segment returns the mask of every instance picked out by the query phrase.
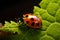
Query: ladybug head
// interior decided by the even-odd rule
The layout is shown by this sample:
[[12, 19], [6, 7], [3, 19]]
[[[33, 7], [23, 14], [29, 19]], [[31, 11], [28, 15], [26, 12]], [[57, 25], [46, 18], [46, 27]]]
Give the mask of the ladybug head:
[[24, 18], [30, 16], [28, 15], [33, 15], [31, 14], [24, 14], [23, 16]]
[[33, 14], [24, 14], [23, 16], [23, 20], [24, 20]]

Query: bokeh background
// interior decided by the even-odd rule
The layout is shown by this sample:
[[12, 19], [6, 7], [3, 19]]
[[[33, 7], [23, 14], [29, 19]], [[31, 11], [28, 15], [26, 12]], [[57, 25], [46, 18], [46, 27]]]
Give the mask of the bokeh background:
[[[26, 2], [26, 5], [24, 5], [25, 3], [24, 1], [19, 1], [22, 2], [21, 4], [23, 4], [23, 6], [26, 6], [22, 8], [22, 5], [21, 6], [19, 6], [20, 5], [18, 1], [16, 5], [19, 4], [18, 6], [14, 6], [12, 7], [12, 5], [8, 7], [6, 6], [5, 8], [1, 6], [1, 9], [2, 11], [1, 12], [2, 14], [7, 13], [8, 14], [9, 13], [9, 15], [7, 15], [5, 14], [6, 16], [5, 17], [3, 17], [4, 20], [8, 20], [9, 21], [9, 20], [14, 20], [14, 19], [16, 17], [17, 19], [18, 17], [22, 17], [23, 14], [25, 14], [25, 13], [32, 13], [33, 12], [35, 15], [42, 18], [42, 28], [38, 31], [36, 29], [33, 29], [33, 30], [29, 28], [27, 28], [27, 26], [24, 23], [22, 24], [22, 22], [20, 21], [19, 24], [13, 21], [10, 21], [10, 22], [5, 21], [5, 24], [3, 28], [0, 28], [0, 30], [4, 31], [4, 32], [10, 32], [13, 33], [13, 35], [8, 35], [8, 36], [6, 36], [4, 35], [4, 36], [0, 36], [0, 40], [60, 40], [60, 0], [43, 0], [39, 3], [39, 1], [29, 1], [29, 2]], [[17, 16], [10, 15], [10, 13], [12, 13], [13, 11], [14, 15], [15, 15], [15, 12]], [[13, 9], [9, 11], [8, 12], [6, 11], [7, 9]], [[32, 4], [31, 6], [27, 6], [28, 4], [30, 4], [30, 3]], [[31, 7], [30, 11], [27, 10]], [[14, 34], [17, 34], [18, 33], [18, 35], [14, 35]], [[6, 9], [5, 11], [3, 11], [4, 9]], [[16, 8], [19, 8], [16, 10]], [[15, 10], [14, 12], [13, 10]], [[7, 17], [7, 16], [9, 16], [9, 17]], [[24, 4], [23, 3], [24, 2]], [[29, 2], [31, 2], [29, 3]], [[37, 4], [39, 4], [37, 5]], [[15, 8], [15, 7], [17, 7]], [[25, 10], [23, 11], [23, 10]], [[2, 16], [1, 17], [2, 18]], [[6, 19], [6, 18], [8, 18]], [[7, 2], [6, 3], [7, 3]], [[28, 3], [28, 4], [27, 4]], [[37, 5], [37, 6], [36, 6]], [[39, 6], [38, 5], [39, 5]], [[3, 9], [3, 10], [2, 10]], [[18, 11], [17, 11], [18, 10]], [[4, 12], [4, 13], [3, 13]], [[18, 13], [18, 14], [17, 14]], [[19, 15], [20, 14], [20, 15]], [[13, 17], [12, 16], [13, 16]], [[6, 18], [5, 18], [6, 17]], [[5, 36], [5, 37], [4, 36]]]

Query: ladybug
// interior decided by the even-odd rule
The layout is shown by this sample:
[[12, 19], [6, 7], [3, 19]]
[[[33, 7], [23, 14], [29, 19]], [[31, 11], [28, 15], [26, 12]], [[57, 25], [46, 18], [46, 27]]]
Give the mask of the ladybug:
[[42, 26], [42, 22], [41, 18], [38, 17], [32, 14], [27, 14], [23, 15], [23, 20], [26, 25], [31, 28], [39, 28], [39, 30]]

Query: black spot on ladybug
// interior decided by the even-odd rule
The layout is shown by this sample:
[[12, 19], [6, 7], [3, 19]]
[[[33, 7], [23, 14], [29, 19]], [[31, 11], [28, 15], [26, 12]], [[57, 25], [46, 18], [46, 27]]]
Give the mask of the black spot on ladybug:
[[31, 26], [35, 26], [33, 25], [36, 23], [32, 22]]
[[28, 17], [28, 15], [25, 16]]
[[27, 25], [29, 22], [30, 21], [26, 21]]
[[39, 23], [36, 23], [37, 26], [39, 26]]
[[31, 18], [32, 22], [34, 19], [35, 18]]

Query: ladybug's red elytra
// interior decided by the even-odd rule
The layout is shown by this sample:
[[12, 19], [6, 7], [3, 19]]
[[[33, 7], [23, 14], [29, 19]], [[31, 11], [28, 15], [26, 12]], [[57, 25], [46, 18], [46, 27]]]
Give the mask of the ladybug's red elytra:
[[31, 28], [41, 28], [42, 26], [42, 20], [38, 17], [32, 14], [27, 14], [23, 15], [24, 24], [25, 22], [26, 24], [27, 25]]

